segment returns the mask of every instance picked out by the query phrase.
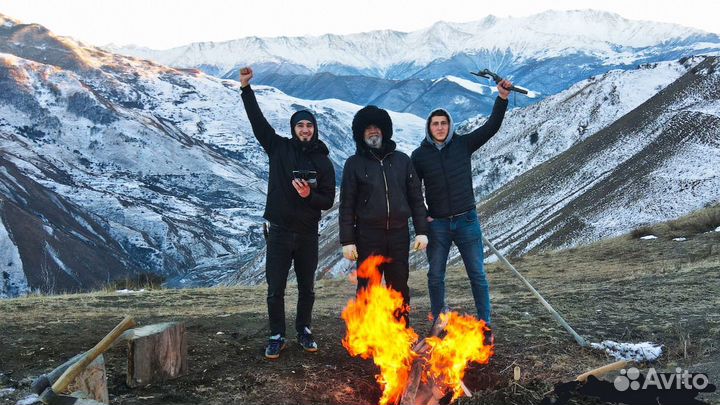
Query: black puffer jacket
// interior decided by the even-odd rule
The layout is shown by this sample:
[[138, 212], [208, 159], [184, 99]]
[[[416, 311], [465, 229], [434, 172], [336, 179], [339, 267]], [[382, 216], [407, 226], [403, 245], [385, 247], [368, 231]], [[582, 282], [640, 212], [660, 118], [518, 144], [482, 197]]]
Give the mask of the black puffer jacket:
[[[353, 135], [356, 145], [356, 154], [348, 158], [344, 166], [341, 188], [339, 217], [340, 229], [339, 229], [341, 245], [355, 244], [355, 227], [364, 227], [376, 229], [400, 229], [408, 226], [408, 218], [412, 217], [416, 234], [427, 234], [426, 211], [422, 194], [421, 186], [409, 157], [405, 154], [396, 150], [396, 145], [392, 140], [392, 123], [386, 111], [373, 106], [369, 106], [360, 110], [353, 121]], [[368, 147], [363, 140], [364, 129], [371, 124], [375, 124], [382, 130], [383, 142], [381, 149], [374, 150]]]
[[507, 106], [507, 100], [498, 97], [495, 102], [492, 113], [485, 124], [468, 134], [460, 136], [453, 133], [452, 124], [450, 128], [450, 133], [444, 144], [439, 146], [435, 144], [429, 134], [430, 116], [426, 123], [426, 137], [421, 144], [412, 154], [412, 161], [418, 176], [424, 183], [429, 215], [434, 218], [442, 218], [468, 211], [475, 208], [475, 200], [472, 181], [471, 155], [491, 138], [500, 128]]
[[[332, 163], [328, 157], [329, 152], [325, 144], [317, 138], [319, 133], [314, 115], [312, 119], [315, 128], [315, 135], [309, 143], [300, 142], [291, 126], [292, 139], [279, 136], [266, 120], [259, 107], [253, 91], [249, 85], [242, 89], [242, 99], [255, 136], [268, 155], [270, 164], [267, 197], [264, 218], [272, 223], [297, 233], [317, 233], [321, 210], [326, 210], [332, 207], [335, 195], [335, 173]], [[316, 170], [318, 185], [312, 189], [308, 198], [301, 198], [292, 184], [294, 170]]]

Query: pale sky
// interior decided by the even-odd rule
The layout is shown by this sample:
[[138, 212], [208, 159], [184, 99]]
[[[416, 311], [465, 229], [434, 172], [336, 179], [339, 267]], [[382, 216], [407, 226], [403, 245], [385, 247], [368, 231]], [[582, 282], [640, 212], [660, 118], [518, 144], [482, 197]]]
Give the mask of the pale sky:
[[158, 49], [163, 49], [203, 41], [224, 41], [249, 36], [292, 36], [354, 33], [380, 29], [412, 31], [427, 27], [436, 21], [463, 22], [479, 20], [490, 14], [500, 17], [523, 17], [550, 9], [559, 10], [592, 9], [615, 12], [626, 18], [675, 23], [720, 34], [720, 0], [503, 0], [495, 1], [471, 0], [442, 0], [429, 2], [422, 0], [306, 0], [302, 1], [258, 0], [0, 0], [0, 13], [26, 23], [39, 23], [59, 35], [72, 37], [92, 45], [104, 45], [110, 43], [121, 45], [133, 44]]

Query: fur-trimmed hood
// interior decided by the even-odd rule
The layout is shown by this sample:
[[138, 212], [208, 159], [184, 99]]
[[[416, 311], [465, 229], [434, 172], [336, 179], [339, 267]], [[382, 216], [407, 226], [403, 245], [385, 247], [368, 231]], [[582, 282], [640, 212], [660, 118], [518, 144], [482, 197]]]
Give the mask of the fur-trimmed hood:
[[364, 130], [371, 125], [375, 125], [381, 130], [383, 146], [387, 145], [394, 144], [391, 140], [393, 132], [393, 126], [391, 118], [387, 111], [378, 107], [373, 105], [369, 105], [359, 110], [355, 115], [352, 122], [352, 126], [353, 138], [356, 144], [358, 150], [363, 150], [368, 148], [364, 141]]

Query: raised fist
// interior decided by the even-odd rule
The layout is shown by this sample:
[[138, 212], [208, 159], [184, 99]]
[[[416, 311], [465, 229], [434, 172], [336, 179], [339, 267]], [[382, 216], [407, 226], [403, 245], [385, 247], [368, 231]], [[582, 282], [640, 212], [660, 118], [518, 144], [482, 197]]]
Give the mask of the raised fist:
[[239, 79], [241, 84], [241, 87], [244, 87], [248, 85], [250, 80], [253, 76], [253, 73], [252, 68], [248, 67], [244, 67], [240, 69]]

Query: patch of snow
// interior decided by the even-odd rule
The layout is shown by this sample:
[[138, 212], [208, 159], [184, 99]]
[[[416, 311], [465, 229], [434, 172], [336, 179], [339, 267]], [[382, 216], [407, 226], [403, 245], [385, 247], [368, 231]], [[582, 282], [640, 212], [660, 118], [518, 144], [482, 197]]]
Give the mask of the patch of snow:
[[717, 232], [720, 232], [720, 226], [719, 226], [713, 231]]
[[39, 396], [36, 394], [31, 394], [31, 395], [16, 402], [16, 405], [29, 405], [41, 402]]
[[0, 398], [1, 398], [10, 394], [11, 394], [17, 390], [14, 388], [3, 388], [1, 389], [0, 390]]
[[69, 275], [72, 279], [81, 284], [77, 274], [70, 269], [65, 264], [60, 258], [57, 251], [46, 241], [45, 248], [50, 257], [57, 265], [62, 271]]
[[0, 298], [16, 297], [17, 296], [28, 294], [30, 290], [23, 268], [23, 265], [17, 247], [10, 238], [10, 236], [1, 219], [0, 221]]
[[454, 76], [449, 75], [444, 78], [449, 81], [453, 82], [471, 91], [475, 92], [479, 94], [487, 94], [498, 90], [493, 86], [483, 85], [483, 84]]
[[649, 342], [635, 343], [623, 343], [610, 340], [606, 340], [599, 343], [591, 343], [591, 346], [596, 349], [602, 350], [618, 360], [625, 360], [639, 362], [651, 362], [656, 360], [662, 355], [663, 345], [660, 345]]
[[125, 289], [121, 289], [123, 290], [116, 290], [116, 293], [121, 294], [131, 294], [142, 293], [146, 291], [145, 289], [135, 290]]
[[673, 241], [685, 241], [688, 239], [683, 237], [679, 237], [677, 238], [673, 238]]
[[657, 236], [653, 235], [649, 235], [639, 238], [642, 240], [653, 240], [658, 238]]

